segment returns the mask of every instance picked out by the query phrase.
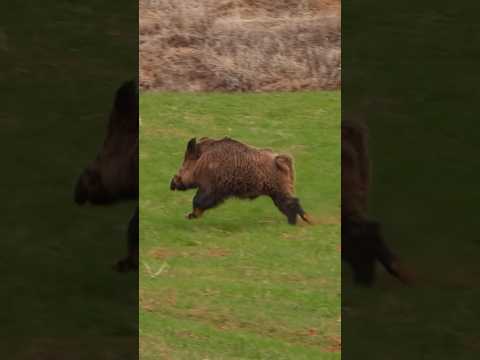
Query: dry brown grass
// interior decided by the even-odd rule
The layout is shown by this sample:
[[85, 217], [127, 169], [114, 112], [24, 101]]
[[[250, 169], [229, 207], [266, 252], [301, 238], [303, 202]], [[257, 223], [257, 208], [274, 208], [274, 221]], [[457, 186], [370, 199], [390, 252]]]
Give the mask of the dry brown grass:
[[140, 87], [144, 90], [195, 91], [256, 91], [322, 89], [336, 89], [340, 87], [341, 62], [340, 41], [340, 0], [334, 0], [182, 0], [140, 0]]

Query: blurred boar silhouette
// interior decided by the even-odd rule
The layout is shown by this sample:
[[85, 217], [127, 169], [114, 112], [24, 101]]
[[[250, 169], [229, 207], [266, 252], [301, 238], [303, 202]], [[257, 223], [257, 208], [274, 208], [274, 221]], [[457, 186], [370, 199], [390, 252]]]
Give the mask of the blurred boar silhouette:
[[342, 199], [341, 203], [342, 219], [342, 259], [351, 265], [354, 274], [354, 278], [357, 283], [370, 286], [374, 281], [376, 260], [380, 262], [389, 273], [405, 283], [410, 283], [410, 276], [401, 267], [397, 257], [387, 246], [383, 239], [379, 222], [368, 219], [367, 215], [368, 209], [368, 196], [370, 181], [370, 163], [368, 151], [368, 130], [365, 124], [358, 122], [342, 121], [341, 130], [341, 168], [342, 172], [341, 187]]
[[236, 197], [242, 199], [254, 199], [263, 195], [271, 197], [275, 205], [287, 218], [289, 224], [296, 224], [298, 215], [308, 223], [312, 222], [301, 206], [298, 198], [294, 197], [294, 171], [292, 158], [284, 154], [277, 154], [269, 149], [258, 149], [226, 137], [219, 140], [207, 138], [202, 138], [197, 142], [195, 137], [188, 142], [182, 166], [176, 175], [172, 178], [170, 186], [171, 190], [179, 190], [198, 189], [193, 199], [193, 211], [186, 217], [190, 219], [199, 218], [205, 210], [215, 207], [230, 197]]
[[[116, 92], [113, 107], [111, 111], [105, 140], [99, 154], [86, 168], [79, 177], [75, 186], [74, 197], [76, 204], [81, 205], [87, 202], [96, 205], [106, 205], [125, 200], [138, 200], [138, 155], [139, 149], [138, 130], [138, 98], [136, 85], [134, 81], [124, 83]], [[129, 222], [127, 234], [128, 254], [126, 258], [118, 262], [116, 266], [118, 271], [126, 271], [138, 269], [138, 244], [139, 231], [138, 227], [139, 211], [137, 206], [132, 217]]]

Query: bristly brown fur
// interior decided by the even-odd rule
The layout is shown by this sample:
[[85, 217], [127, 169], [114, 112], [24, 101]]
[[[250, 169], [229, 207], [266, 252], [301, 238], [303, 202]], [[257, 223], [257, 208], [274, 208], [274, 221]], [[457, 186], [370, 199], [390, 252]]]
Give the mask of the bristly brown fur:
[[182, 167], [172, 180], [171, 185], [171, 190], [185, 190], [195, 188], [199, 189], [193, 200], [194, 213], [188, 218], [195, 218], [195, 209], [205, 210], [217, 206], [229, 197], [235, 197], [243, 199], [254, 199], [263, 195], [271, 197], [277, 207], [287, 216], [289, 223], [295, 224], [297, 215], [300, 215], [308, 223], [308, 218], [299, 203], [298, 199], [294, 197], [294, 172], [293, 159], [288, 155], [275, 153], [269, 149], [258, 149], [230, 138], [226, 137], [219, 140], [203, 138], [197, 143], [195, 139], [189, 140]]
[[368, 151], [368, 132], [367, 128], [363, 123], [343, 120], [341, 127], [341, 163], [342, 173], [341, 184], [342, 200], [341, 204], [342, 210], [342, 216], [360, 218], [364, 218], [368, 210], [368, 196], [370, 181], [370, 175], [371, 169]]

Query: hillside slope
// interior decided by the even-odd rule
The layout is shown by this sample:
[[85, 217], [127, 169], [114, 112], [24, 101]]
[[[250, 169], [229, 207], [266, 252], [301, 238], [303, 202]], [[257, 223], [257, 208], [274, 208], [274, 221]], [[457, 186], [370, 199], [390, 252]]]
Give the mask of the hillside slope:
[[144, 90], [191, 91], [249, 91], [338, 89], [340, 85], [341, 64], [340, 37], [340, 0], [306, 0], [302, 1], [284, 0], [204, 0], [200, 3], [192, 0], [140, 0], [140, 87]]

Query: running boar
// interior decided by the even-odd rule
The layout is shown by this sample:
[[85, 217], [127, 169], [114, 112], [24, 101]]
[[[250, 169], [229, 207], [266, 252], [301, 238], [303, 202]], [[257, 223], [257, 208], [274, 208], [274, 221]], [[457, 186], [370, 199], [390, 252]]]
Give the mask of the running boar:
[[226, 137], [219, 140], [207, 138], [201, 138], [198, 143], [194, 137], [188, 143], [182, 166], [176, 175], [172, 178], [170, 186], [171, 190], [179, 190], [198, 189], [193, 199], [193, 211], [188, 215], [188, 219], [199, 218], [205, 210], [214, 208], [228, 198], [235, 197], [242, 199], [254, 199], [263, 195], [271, 197], [275, 205], [287, 218], [289, 224], [296, 224], [298, 214], [305, 222], [312, 223], [294, 195], [294, 171], [292, 158], [284, 154], [277, 154], [269, 149], [258, 149]]
[[[138, 133], [138, 97], [135, 81], [125, 82], [117, 91], [109, 120], [106, 138], [100, 151], [96, 158], [80, 175], [75, 186], [74, 196], [75, 202], [79, 205], [89, 202], [95, 205], [105, 205], [124, 200], [138, 200], [138, 154], [139, 150]], [[138, 205], [128, 225], [128, 256], [117, 263], [117, 271], [123, 271], [138, 269]]]
[[365, 124], [358, 122], [342, 121], [341, 130], [341, 162], [342, 176], [341, 187], [342, 199], [341, 203], [342, 217], [342, 259], [351, 265], [353, 270], [355, 281], [360, 284], [369, 285], [373, 283], [375, 275], [375, 264], [378, 260], [389, 273], [406, 283], [410, 282], [410, 277], [405, 270], [401, 268], [397, 257], [390, 250], [383, 239], [379, 223], [371, 220], [367, 217], [368, 207], [368, 197], [370, 174], [370, 162], [368, 152], [368, 133]]

